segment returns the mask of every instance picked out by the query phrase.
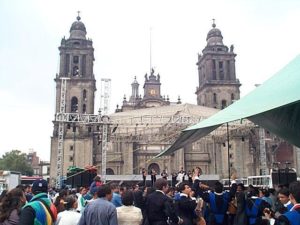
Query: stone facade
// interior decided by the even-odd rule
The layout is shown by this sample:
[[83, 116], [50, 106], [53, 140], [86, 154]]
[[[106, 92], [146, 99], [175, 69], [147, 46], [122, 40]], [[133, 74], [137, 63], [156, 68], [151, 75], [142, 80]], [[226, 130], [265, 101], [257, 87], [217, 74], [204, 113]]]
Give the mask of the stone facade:
[[[188, 145], [183, 149], [177, 151], [171, 155], [155, 158], [156, 155], [165, 150], [173, 143], [180, 134], [183, 129], [190, 125], [181, 121], [182, 118], [189, 118], [204, 119], [212, 115], [218, 111], [217, 109], [188, 104], [171, 104], [173, 105], [138, 109], [122, 112], [115, 113], [110, 115], [111, 120], [114, 125], [119, 124], [116, 130], [111, 136], [111, 147], [114, 153], [120, 153], [119, 157], [131, 163], [129, 165], [123, 160], [124, 165], [120, 167], [123, 174], [139, 174], [142, 168], [144, 168], [149, 171], [153, 168], [157, 173], [161, 173], [163, 169], [169, 172], [178, 172], [182, 166], [187, 170], [192, 170], [195, 166], [201, 166], [205, 172], [211, 173], [211, 161], [213, 156], [210, 150], [212, 143], [212, 139], [208, 138], [202, 139], [196, 144]], [[116, 164], [112, 164], [108, 159], [107, 166], [111, 171], [116, 171]], [[176, 123], [170, 122], [174, 116], [178, 119]]]

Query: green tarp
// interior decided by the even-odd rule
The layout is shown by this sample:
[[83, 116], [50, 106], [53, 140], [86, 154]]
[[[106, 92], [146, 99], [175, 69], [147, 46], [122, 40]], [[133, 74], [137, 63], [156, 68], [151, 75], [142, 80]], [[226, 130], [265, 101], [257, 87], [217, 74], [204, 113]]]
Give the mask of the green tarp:
[[300, 147], [300, 54], [291, 62], [272, 77], [248, 94], [231, 105], [205, 120], [202, 121], [184, 130], [174, 144], [167, 149], [155, 157], [170, 154], [187, 144], [195, 141], [208, 134], [215, 129], [225, 123], [246, 118], [260, 126], [279, 136], [295, 146]]
[[75, 173], [79, 172], [84, 171], [84, 169], [74, 166], [69, 166], [67, 170], [68, 170], [69, 173]]

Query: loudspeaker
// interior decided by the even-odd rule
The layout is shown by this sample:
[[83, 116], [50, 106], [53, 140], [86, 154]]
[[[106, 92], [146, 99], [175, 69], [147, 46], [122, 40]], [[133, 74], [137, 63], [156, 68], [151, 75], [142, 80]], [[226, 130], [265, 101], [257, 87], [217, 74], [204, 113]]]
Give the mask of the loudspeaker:
[[272, 172], [272, 179], [273, 185], [278, 185], [282, 184], [284, 185], [288, 185], [292, 182], [297, 180], [297, 174], [293, 171], [288, 171], [285, 169], [279, 169], [281, 170]]

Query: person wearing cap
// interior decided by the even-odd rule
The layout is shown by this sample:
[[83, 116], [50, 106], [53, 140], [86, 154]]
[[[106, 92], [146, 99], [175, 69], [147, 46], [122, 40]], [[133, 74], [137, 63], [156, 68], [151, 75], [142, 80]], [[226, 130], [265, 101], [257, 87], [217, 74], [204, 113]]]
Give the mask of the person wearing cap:
[[57, 217], [57, 213], [56, 209], [54, 205], [48, 197], [47, 193], [48, 189], [48, 184], [46, 180], [40, 179], [33, 182], [32, 187], [33, 198], [22, 208], [19, 223], [19, 225], [51, 225], [55, 222]]

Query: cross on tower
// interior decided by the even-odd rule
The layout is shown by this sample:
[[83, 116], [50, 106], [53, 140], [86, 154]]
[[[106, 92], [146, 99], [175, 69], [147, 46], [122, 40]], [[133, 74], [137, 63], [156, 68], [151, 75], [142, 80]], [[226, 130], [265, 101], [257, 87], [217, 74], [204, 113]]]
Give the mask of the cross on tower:
[[81, 18], [80, 15], [80, 11], [77, 11], [78, 15], [77, 18], [78, 22]]
[[216, 27], [215, 20], [216, 19], [212, 19], [213, 22], [212, 27], [215, 28]]

